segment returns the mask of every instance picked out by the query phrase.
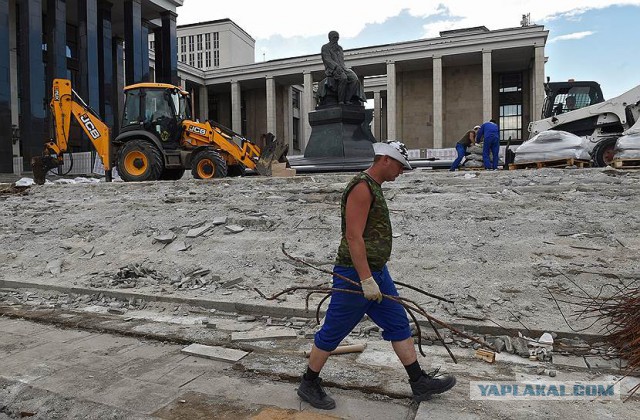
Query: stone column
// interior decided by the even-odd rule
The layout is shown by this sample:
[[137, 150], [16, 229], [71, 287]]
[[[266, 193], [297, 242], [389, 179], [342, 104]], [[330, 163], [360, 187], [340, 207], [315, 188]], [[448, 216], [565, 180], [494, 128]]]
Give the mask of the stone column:
[[534, 82], [532, 95], [533, 97], [533, 110], [530, 114], [532, 115], [532, 120], [536, 120], [541, 113], [545, 95], [544, 88], [545, 73], [544, 66], [545, 65], [544, 46], [535, 46], [534, 67], [534, 76], [533, 78]]
[[[168, 11], [161, 14], [162, 26], [162, 35], [161, 37], [163, 54], [159, 57], [156, 52], [156, 66], [159, 59], [163, 60], [162, 66], [163, 82], [176, 85], [180, 83], [180, 80], [178, 76], [178, 66], [177, 68], [178, 57], [176, 27], [176, 21], [177, 15], [172, 12]], [[158, 44], [158, 40], [156, 38], [156, 45]]]
[[129, 85], [141, 82], [143, 77], [142, 68], [143, 63], [142, 50], [142, 21], [141, 0], [126, 0], [124, 3], [124, 21], [125, 43], [125, 70], [126, 84]]
[[114, 99], [113, 94], [114, 89], [113, 84], [113, 67], [114, 69], [112, 22], [112, 16], [111, 14], [112, 4], [105, 1], [100, 1], [98, 13], [98, 47], [99, 55], [98, 59], [99, 65], [99, 74], [100, 86], [99, 84], [100, 99], [99, 112], [102, 117], [104, 122], [112, 129], [114, 125], [113, 110]]
[[396, 140], [397, 134], [397, 122], [396, 113], [397, 101], [396, 78], [396, 69], [395, 62], [389, 61], [387, 63], [387, 135], [385, 140], [389, 139]]
[[97, 0], [78, 1], [78, 24], [79, 46], [78, 51], [79, 79], [76, 84], [77, 91], [84, 100], [94, 109], [99, 109], [100, 100], [99, 93], [99, 73], [98, 50], [98, 4]]
[[148, 42], [150, 32], [149, 27], [150, 23], [142, 20], [141, 31], [141, 35], [140, 40], [141, 44], [140, 49], [141, 47], [141, 81], [146, 82], [151, 81], [150, 75], [149, 52], [149, 40]]
[[112, 128], [112, 138], [115, 138], [119, 134], [122, 121], [121, 122], [124, 106], [124, 68], [123, 64], [124, 58], [124, 39], [117, 37], [113, 37], [112, 42], [113, 69], [112, 80], [112, 100], [113, 118], [114, 122]]
[[200, 112], [199, 119], [203, 122], [209, 120], [208, 94], [208, 90], [206, 85], [204, 85], [199, 87], [199, 104]]
[[292, 123], [293, 119], [293, 90], [292, 86], [286, 86], [283, 88], [284, 92], [282, 96], [283, 116], [283, 130], [284, 140], [288, 143], [290, 152], [294, 150], [293, 143], [293, 127]]
[[492, 54], [491, 50], [483, 50], [482, 54], [483, 88], [483, 122], [489, 121], [493, 117], [492, 98]]
[[433, 148], [439, 149], [443, 147], [443, 84], [442, 59], [440, 56], [434, 56], [433, 59]]
[[273, 76], [266, 76], [266, 106], [267, 122], [266, 120], [267, 131], [277, 136], [277, 131], [276, 110], [277, 106], [276, 101], [276, 85]]
[[9, 18], [9, 0], [0, 0], [0, 128], [0, 163], [0, 173], [13, 173], [13, 151], [11, 123], [12, 125], [11, 104], [10, 61]]
[[301, 110], [303, 123], [303, 130], [300, 142], [301, 153], [302, 151], [303, 153], [309, 140], [311, 133], [311, 126], [309, 122], [309, 113], [315, 109], [315, 104], [313, 90], [313, 76], [310, 71], [304, 71], [303, 75], [304, 81], [304, 87]]
[[241, 107], [241, 87], [239, 81], [231, 81], [231, 97], [232, 131], [242, 134]]
[[22, 149], [23, 163], [26, 170], [31, 170], [31, 158], [42, 154], [48, 131], [45, 124], [46, 108], [45, 70], [43, 61], [42, 40], [42, 0], [24, 0], [19, 4], [20, 32], [18, 38], [20, 54], [19, 58], [20, 110], [20, 136]]
[[381, 118], [382, 118], [381, 111], [381, 91], [374, 91], [374, 115], [372, 127], [372, 131], [376, 139], [379, 141], [381, 138], [382, 123]]
[[[11, 124], [16, 127], [19, 127], [20, 123], [19, 114], [20, 105], [19, 100], [19, 93], [17, 87], [19, 86], [18, 61], [17, 48], [18, 43], [17, 18], [16, 20], [17, 6], [15, 0], [9, 0], [9, 44], [10, 66], [10, 82], [14, 89], [11, 89], [10, 97], [11, 99]], [[19, 138], [13, 145], [13, 156], [21, 156], [21, 142]], [[20, 167], [20, 172], [23, 170]]]
[[46, 74], [47, 72], [46, 90], [50, 91], [54, 78], [67, 78], [66, 35], [66, 0], [47, 0], [47, 11], [45, 37], [47, 48], [46, 55], [47, 59]]

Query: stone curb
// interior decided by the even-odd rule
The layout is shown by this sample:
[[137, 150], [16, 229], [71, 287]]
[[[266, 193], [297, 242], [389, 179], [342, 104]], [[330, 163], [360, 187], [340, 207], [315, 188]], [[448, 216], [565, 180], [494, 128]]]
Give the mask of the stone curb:
[[[107, 297], [125, 300], [132, 299], [143, 299], [147, 301], [189, 305], [229, 312], [233, 312], [241, 314], [262, 315], [277, 317], [299, 317], [313, 319], [315, 315], [315, 308], [307, 310], [303, 308], [264, 305], [253, 303], [233, 302], [217, 300], [171, 296], [148, 294], [130, 291], [111, 290], [82, 287], [70, 287], [58, 285], [53, 285], [24, 281], [16, 281], [0, 279], [0, 289], [27, 289], [52, 290], [64, 293], [70, 293], [82, 295], [102, 294]], [[504, 335], [517, 336], [521, 329], [467, 322], [446, 322], [452, 326], [463, 331], [472, 331], [478, 334], [484, 334], [496, 336]], [[587, 342], [602, 341], [602, 336], [597, 334], [575, 333], [556, 331], [559, 338], [565, 337], [570, 338], [577, 337]], [[545, 332], [553, 332], [555, 331], [531, 329], [529, 333], [532, 337], [539, 336]], [[427, 320], [419, 320], [421, 327], [426, 331], [431, 327]], [[324, 315], [325, 311], [321, 309], [320, 316]]]

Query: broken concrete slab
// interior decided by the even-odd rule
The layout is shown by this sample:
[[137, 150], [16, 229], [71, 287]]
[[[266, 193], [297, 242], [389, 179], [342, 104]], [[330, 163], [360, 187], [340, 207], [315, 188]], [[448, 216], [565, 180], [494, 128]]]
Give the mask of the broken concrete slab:
[[191, 247], [186, 245], [184, 241], [178, 241], [172, 243], [167, 247], [167, 251], [172, 252], [180, 252], [188, 250]]
[[231, 233], [235, 234], [244, 231], [244, 229], [242, 226], [236, 225], [228, 225], [224, 227], [226, 228], [225, 229]]
[[186, 235], [187, 238], [195, 238], [200, 236], [209, 230], [212, 226], [211, 224], [207, 224], [203, 226], [198, 228], [194, 228], [189, 230]]
[[290, 328], [269, 328], [262, 330], [239, 332], [235, 332], [231, 334], [231, 341], [249, 341], [268, 340], [289, 339], [293, 339], [297, 338], [297, 334], [295, 330]]
[[169, 244], [174, 241], [176, 237], [175, 233], [171, 232], [168, 233], [155, 236], [154, 235], [153, 242], [158, 242], [164, 244]]
[[576, 357], [559, 355], [560, 354], [553, 354], [552, 359], [552, 363], [555, 365], [560, 365], [573, 367], [584, 368], [588, 367], [585, 362], [584, 357], [580, 356]]
[[227, 348], [219, 346], [211, 346], [194, 343], [182, 349], [181, 352], [189, 355], [211, 359], [224, 362], [228, 362], [235, 363], [250, 353], [240, 350]]
[[[620, 359], [614, 358], [616, 359], [606, 359], [602, 357], [584, 357], [584, 360], [588, 368], [592, 370], [620, 370]], [[555, 355], [554, 360], [555, 362]]]
[[211, 224], [215, 226], [222, 225], [226, 224], [228, 218], [225, 216], [217, 216], [219, 217], [215, 217], [212, 221]]
[[528, 357], [529, 355], [528, 345], [528, 341], [523, 338], [519, 337], [516, 337], [511, 340], [514, 350], [515, 354], [516, 354], [523, 357]]

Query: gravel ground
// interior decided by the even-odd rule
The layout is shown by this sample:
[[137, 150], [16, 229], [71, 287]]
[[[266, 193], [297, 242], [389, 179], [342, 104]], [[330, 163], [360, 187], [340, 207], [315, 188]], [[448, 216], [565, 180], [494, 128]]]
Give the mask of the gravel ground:
[[[110, 289], [134, 289], [145, 293], [290, 306], [303, 306], [305, 293], [296, 292], [274, 301], [265, 301], [252, 288], [271, 294], [292, 286], [311, 286], [331, 281], [329, 276], [292, 263], [279, 250], [283, 243], [292, 254], [329, 270], [339, 242], [339, 203], [342, 190], [353, 174], [321, 174], [281, 178], [243, 177], [204, 182], [186, 178], [177, 182], [58, 184], [30, 187], [25, 194], [0, 194], [0, 280]], [[455, 304], [442, 304], [404, 288], [400, 293], [421, 302], [433, 315], [447, 321], [468, 321], [480, 324], [553, 331], [570, 331], [549, 293], [564, 301], [567, 295], [607, 294], [638, 279], [639, 173], [606, 169], [542, 169], [538, 170], [455, 173], [415, 169], [384, 185], [394, 231], [394, 247], [389, 267], [395, 279], [454, 300]], [[571, 318], [573, 328], [588, 326], [588, 320]], [[560, 302], [567, 318], [573, 308]], [[598, 333], [598, 325], [585, 332]]]

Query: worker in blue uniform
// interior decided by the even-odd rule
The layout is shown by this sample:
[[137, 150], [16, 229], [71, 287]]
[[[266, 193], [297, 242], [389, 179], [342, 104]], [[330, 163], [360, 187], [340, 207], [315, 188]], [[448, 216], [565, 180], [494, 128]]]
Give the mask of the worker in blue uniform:
[[[476, 140], [477, 143], [483, 141], [483, 161], [485, 169], [490, 170], [497, 170], [499, 159], [500, 137], [500, 133], [499, 128], [495, 120], [491, 118], [491, 120], [481, 125], [477, 133]], [[489, 156], [491, 153], [491, 160]]]

